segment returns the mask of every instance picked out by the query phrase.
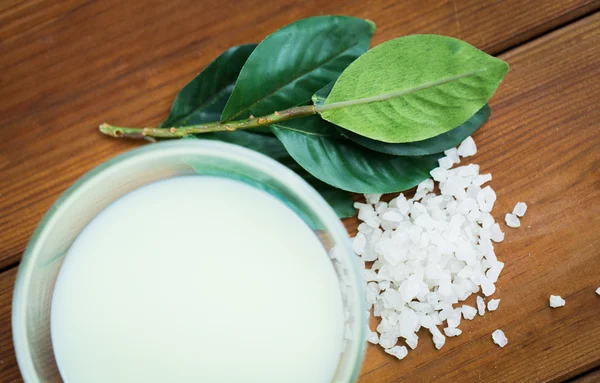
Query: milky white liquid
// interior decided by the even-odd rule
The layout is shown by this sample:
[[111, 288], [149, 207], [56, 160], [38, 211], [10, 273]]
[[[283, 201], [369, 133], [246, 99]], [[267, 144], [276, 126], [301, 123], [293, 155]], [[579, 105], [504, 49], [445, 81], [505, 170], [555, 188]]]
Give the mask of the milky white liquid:
[[190, 176], [165, 180], [142, 187], [117, 200], [91, 221], [73, 243], [60, 270], [51, 306], [51, 333], [54, 350], [61, 375], [66, 383], [165, 383], [169, 382], [228, 383], [330, 383], [336, 368], [342, 345], [343, 315], [341, 295], [334, 270], [320, 242], [308, 226], [284, 204], [269, 194], [237, 181], [216, 177]]

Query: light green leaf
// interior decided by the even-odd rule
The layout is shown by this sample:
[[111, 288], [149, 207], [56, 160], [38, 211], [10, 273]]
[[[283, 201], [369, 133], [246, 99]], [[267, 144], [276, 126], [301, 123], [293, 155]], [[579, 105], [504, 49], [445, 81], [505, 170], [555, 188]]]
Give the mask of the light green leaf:
[[258, 46], [250, 56], [242, 69], [231, 96], [221, 116], [222, 122], [246, 118], [252, 115], [257, 116], [266, 115], [278, 110], [286, 109], [310, 99], [314, 92], [337, 78], [348, 65], [368, 49], [375, 26], [372, 22], [358, 18], [342, 16], [318, 16], [297, 21], [269, 35]]
[[168, 117], [160, 126], [161, 128], [174, 127], [219, 121], [223, 109], [232, 91], [241, 69], [257, 44], [248, 44], [230, 48], [213, 61], [179, 92], [174, 102]]
[[372, 150], [393, 155], [402, 156], [419, 156], [443, 152], [443, 151], [459, 145], [465, 139], [471, 135], [489, 118], [490, 112], [489, 106], [487, 104], [464, 123], [457, 127], [447, 132], [426, 140], [403, 143], [386, 143], [368, 138], [338, 127], [342, 135], [362, 146]]
[[372, 151], [343, 138], [329, 133], [337, 129], [323, 119], [313, 119], [312, 124], [321, 124], [319, 128], [312, 126], [308, 128], [303, 127], [307, 119], [297, 119], [272, 125], [271, 129], [283, 144], [291, 156], [308, 172], [322, 181], [337, 188], [358, 193], [389, 193], [409, 189], [429, 177], [429, 171], [438, 166], [437, 159], [442, 156], [438, 154], [420, 157], [402, 157], [389, 155]]
[[421, 141], [451, 130], [466, 121], [485, 105], [488, 99], [492, 96], [508, 69], [508, 65], [503, 61], [493, 57], [458, 39], [436, 35], [412, 35], [391, 40], [374, 47], [351, 64], [336, 81], [320, 112], [323, 118], [352, 132], [375, 140], [392, 143]]

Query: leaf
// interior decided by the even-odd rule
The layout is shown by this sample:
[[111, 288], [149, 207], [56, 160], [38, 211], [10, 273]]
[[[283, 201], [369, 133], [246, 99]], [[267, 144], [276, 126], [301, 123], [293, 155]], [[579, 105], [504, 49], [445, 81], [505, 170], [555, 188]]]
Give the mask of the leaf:
[[311, 99], [314, 105], [318, 106], [322, 106], [325, 102], [332, 89], [335, 84], [335, 81], [331, 82], [320, 89], [311, 97]]
[[314, 178], [309, 182], [320, 194], [334, 210], [339, 218], [346, 218], [354, 216], [356, 214], [356, 210], [354, 207], [354, 202], [351, 194], [346, 191], [333, 187]]
[[426, 140], [404, 143], [387, 143], [374, 140], [340, 128], [338, 128], [342, 135], [362, 146], [378, 152], [399, 156], [419, 156], [443, 152], [443, 151], [459, 145], [465, 139], [486, 122], [490, 114], [490, 109], [487, 104], [463, 124], [447, 132]]
[[[199, 124], [218, 120], [226, 102], [230, 97], [237, 74], [233, 70], [236, 66], [239, 73], [241, 66], [239, 61], [248, 56], [253, 46], [247, 45], [232, 48], [223, 53], [189, 83], [184, 87], [175, 100], [171, 113], [160, 127], [171, 127], [173, 122], [188, 119], [185, 123], [192, 124]], [[235, 132], [206, 133], [197, 136], [188, 136], [183, 138], [192, 139], [205, 139], [222, 141], [242, 146], [261, 153], [281, 163], [297, 173], [315, 188], [333, 208], [339, 218], [346, 218], [354, 215], [353, 202], [349, 193], [332, 187], [323, 183], [309, 174], [292, 159], [283, 145], [276, 137], [248, 131], [242, 130]], [[211, 98], [208, 92], [215, 92], [216, 97]], [[202, 102], [202, 100], [209, 100], [209, 102]], [[196, 102], [195, 97], [200, 101]]]
[[228, 100], [241, 69], [257, 44], [234, 46], [223, 53], [212, 62], [179, 92], [174, 102], [168, 117], [159, 127], [174, 127], [219, 121], [222, 111]]
[[258, 46], [250, 56], [242, 69], [231, 96], [221, 116], [222, 122], [246, 118], [251, 115], [260, 116], [291, 107], [311, 98], [314, 92], [337, 78], [348, 65], [368, 49], [375, 25], [369, 21], [357, 18], [344, 16], [318, 16], [301, 20], [286, 26], [266, 37]]
[[351, 64], [339, 77], [320, 111], [323, 118], [350, 131], [375, 140], [391, 143], [422, 141], [448, 131], [463, 123], [484, 106], [495, 91], [508, 69], [508, 65], [503, 61], [493, 57], [458, 39], [436, 35], [412, 35], [391, 40], [374, 47]]
[[[438, 166], [437, 159], [442, 156], [438, 154], [419, 157], [399, 157], [372, 151], [345, 139], [329, 135], [329, 131], [337, 129], [329, 123], [321, 119], [315, 120], [311, 123], [323, 125], [318, 129], [311, 127], [307, 129], [302, 127], [306, 119], [297, 119], [271, 125], [271, 129], [283, 144], [291, 156], [308, 172], [322, 181], [337, 188], [358, 193], [389, 193], [409, 189], [429, 177], [429, 171]], [[306, 135], [305, 129], [313, 133]]]

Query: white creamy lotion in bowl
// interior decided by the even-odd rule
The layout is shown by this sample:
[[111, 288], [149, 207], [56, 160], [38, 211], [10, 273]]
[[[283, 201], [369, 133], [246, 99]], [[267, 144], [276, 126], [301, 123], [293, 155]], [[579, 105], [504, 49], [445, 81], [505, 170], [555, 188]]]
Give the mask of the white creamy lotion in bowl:
[[334, 375], [342, 350], [344, 326], [344, 310], [338, 278], [327, 253], [315, 233], [294, 211], [272, 195], [242, 182], [215, 176], [189, 175], [162, 180], [141, 187], [119, 198], [89, 222], [70, 247], [58, 274], [51, 306], [51, 338], [58, 367], [65, 383], [199, 382], [330, 383]]

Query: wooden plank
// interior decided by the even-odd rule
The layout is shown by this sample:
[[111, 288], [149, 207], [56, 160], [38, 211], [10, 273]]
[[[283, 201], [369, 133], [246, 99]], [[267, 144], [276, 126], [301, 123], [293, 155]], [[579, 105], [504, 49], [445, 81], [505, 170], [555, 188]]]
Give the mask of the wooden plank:
[[[496, 246], [498, 257], [507, 264], [498, 283], [497, 298], [501, 298], [500, 310], [461, 324], [463, 336], [448, 339], [442, 351], [435, 350], [428, 334], [423, 336], [417, 349], [400, 362], [385, 354], [378, 347], [370, 346], [360, 383], [438, 381], [527, 382], [558, 381], [576, 375], [600, 365], [600, 298], [594, 291], [600, 285], [600, 208], [597, 203], [600, 196], [600, 110], [598, 106], [600, 93], [600, 12], [502, 56], [511, 64], [511, 70], [492, 105], [492, 119], [474, 136], [480, 150], [472, 161], [481, 164], [481, 172], [491, 172], [494, 178], [491, 184], [499, 195], [493, 213], [499, 221], [520, 200], [530, 206], [519, 229], [506, 228], [506, 240]], [[492, 343], [491, 334], [498, 327], [504, 331], [510, 342], [502, 350]], [[563, 296], [567, 302], [565, 307], [557, 309], [548, 308], [550, 294]]]
[[317, 14], [343, 13], [373, 19], [379, 26], [374, 43], [408, 33], [436, 33], [458, 36], [493, 54], [600, 7], [599, 0], [580, 0], [560, 1], [534, 0], [523, 2], [518, 0], [382, 1], [300, 1], [284, 0], [270, 3], [250, 1], [197, 2], [192, 0], [162, 1], [101, 1], [69, 0], [65, 1], [23, 0], [2, 3], [0, 17], [0, 126], [0, 269], [17, 262], [35, 226], [58, 195], [85, 172], [103, 161], [140, 143], [109, 140], [95, 132], [96, 125], [104, 121], [142, 126], [158, 123], [167, 113], [173, 96], [195, 73], [223, 50], [237, 44], [258, 41], [270, 32], [299, 18]]
[[14, 383], [21, 382], [22, 380], [17, 364], [12, 342], [11, 319], [11, 305], [14, 281], [16, 276], [16, 267], [1, 274], [0, 275], [0, 381], [4, 383]]
[[[502, 299], [499, 310], [470, 322], [462, 321], [463, 336], [450, 339], [440, 352], [434, 349], [427, 335], [422, 336], [419, 348], [402, 361], [397, 361], [375, 347], [369, 346], [361, 383], [378, 382], [478, 381], [493, 382], [516, 381], [561, 381], [598, 366], [600, 362], [600, 299], [594, 291], [600, 284], [600, 240], [597, 235], [600, 219], [600, 209], [595, 202], [600, 196], [600, 155], [597, 149], [599, 139], [600, 111], [596, 106], [600, 96], [600, 13], [508, 53], [504, 57], [511, 65], [511, 70], [496, 99], [491, 121], [475, 135], [480, 150], [473, 160], [495, 176], [492, 184], [499, 196], [494, 212], [498, 219], [520, 199], [530, 205], [521, 229], [507, 229], [505, 241], [497, 246], [498, 256], [507, 264], [499, 282], [497, 297]], [[9, 311], [14, 269], [0, 276], [0, 375], [10, 381], [18, 381], [18, 374], [10, 342]], [[504, 329], [510, 343], [503, 350], [491, 343], [490, 333], [497, 328]], [[560, 294], [568, 301], [564, 308], [550, 309], [547, 302], [550, 294]], [[584, 382], [597, 380], [594, 374]]]
[[581, 376], [580, 376], [569, 382], [572, 383], [595, 383], [600, 382], [600, 369], [595, 369], [595, 370]]

